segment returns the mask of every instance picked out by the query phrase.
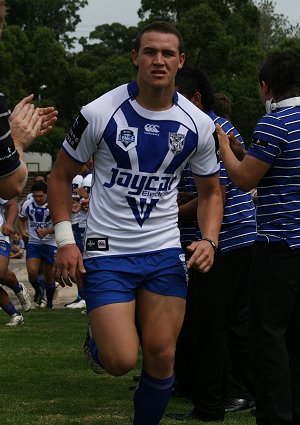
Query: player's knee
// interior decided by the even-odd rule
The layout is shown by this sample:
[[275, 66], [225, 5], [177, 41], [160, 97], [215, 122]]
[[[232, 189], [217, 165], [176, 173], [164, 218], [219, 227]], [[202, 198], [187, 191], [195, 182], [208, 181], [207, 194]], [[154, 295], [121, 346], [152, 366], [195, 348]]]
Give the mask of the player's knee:
[[175, 353], [174, 348], [171, 346], [166, 346], [166, 347], [158, 345], [159, 346], [150, 346], [146, 350], [144, 346], [144, 357], [146, 357], [150, 363], [154, 366], [155, 369], [163, 371], [173, 368]]
[[128, 355], [120, 355], [120, 357], [112, 357], [100, 359], [102, 363], [103, 361], [103, 365], [106, 371], [110, 374], [114, 376], [121, 376], [126, 374], [134, 368], [136, 363], [136, 357], [135, 357]]

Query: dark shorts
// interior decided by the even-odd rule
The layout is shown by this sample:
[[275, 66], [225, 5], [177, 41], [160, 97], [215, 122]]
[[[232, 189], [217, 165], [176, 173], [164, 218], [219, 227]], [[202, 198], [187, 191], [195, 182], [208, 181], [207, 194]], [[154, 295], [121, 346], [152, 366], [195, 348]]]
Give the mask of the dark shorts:
[[10, 244], [4, 241], [0, 241], [0, 255], [4, 256], [5, 257], [10, 257]]
[[56, 251], [57, 253], [57, 247], [52, 245], [38, 244], [32, 244], [28, 243], [26, 249], [26, 260], [33, 259], [39, 259], [43, 261], [47, 264], [53, 265], [55, 261]]
[[136, 297], [137, 290], [141, 288], [165, 296], [173, 296], [186, 298], [188, 282], [188, 275], [186, 266], [184, 252], [180, 249], [174, 248], [156, 252], [132, 255], [120, 256], [104, 256], [96, 257], [84, 260], [84, 265], [87, 272], [84, 276], [84, 293], [88, 312], [98, 307], [109, 304], [116, 303], [133, 301]]

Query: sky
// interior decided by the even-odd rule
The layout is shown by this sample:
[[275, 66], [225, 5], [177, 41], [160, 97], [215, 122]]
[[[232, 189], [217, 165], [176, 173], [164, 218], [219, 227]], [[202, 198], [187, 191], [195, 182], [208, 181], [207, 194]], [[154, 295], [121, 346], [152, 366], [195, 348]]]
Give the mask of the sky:
[[[127, 26], [135, 26], [139, 20], [137, 13], [141, 3], [141, 0], [88, 0], [88, 5], [80, 11], [81, 21], [78, 25], [74, 35], [78, 38], [82, 36], [88, 36], [91, 31], [97, 26], [107, 23], [110, 24], [114, 22], [117, 22]], [[299, 0], [273, 0], [273, 3], [276, 4], [275, 11], [276, 13], [285, 15], [293, 25], [300, 22], [300, 9]]]

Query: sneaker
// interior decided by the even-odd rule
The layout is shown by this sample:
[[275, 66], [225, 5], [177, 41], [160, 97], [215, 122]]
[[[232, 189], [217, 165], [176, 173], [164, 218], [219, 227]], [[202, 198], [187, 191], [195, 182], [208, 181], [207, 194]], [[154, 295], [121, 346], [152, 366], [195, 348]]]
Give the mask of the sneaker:
[[97, 374], [102, 374], [106, 373], [105, 369], [94, 359], [92, 354], [90, 350], [90, 340], [92, 336], [90, 327], [89, 325], [86, 337], [84, 343], [83, 348], [83, 352], [87, 362], [92, 371]]
[[34, 298], [34, 302], [36, 307], [40, 307], [41, 302], [43, 298], [43, 294], [41, 290], [39, 290], [35, 293]]
[[70, 302], [65, 304], [64, 306], [67, 307], [69, 305], [77, 303], [80, 301], [80, 298], [76, 298], [76, 299]]
[[39, 305], [40, 308], [46, 308], [47, 305], [46, 300], [42, 299]]
[[87, 314], [87, 308], [83, 308], [85, 309], [82, 309], [81, 314]]
[[79, 309], [84, 308], [86, 307], [86, 303], [84, 299], [80, 299], [82, 300], [65, 305], [67, 307], [65, 308], [74, 309]]
[[26, 312], [30, 310], [32, 306], [32, 305], [29, 293], [27, 290], [27, 289], [24, 284], [20, 282], [20, 286], [22, 287], [22, 290], [18, 293], [16, 295], [22, 307]]
[[6, 323], [7, 326], [15, 327], [20, 325], [24, 324], [24, 319], [22, 315], [16, 313], [12, 315], [11, 318], [10, 322]]

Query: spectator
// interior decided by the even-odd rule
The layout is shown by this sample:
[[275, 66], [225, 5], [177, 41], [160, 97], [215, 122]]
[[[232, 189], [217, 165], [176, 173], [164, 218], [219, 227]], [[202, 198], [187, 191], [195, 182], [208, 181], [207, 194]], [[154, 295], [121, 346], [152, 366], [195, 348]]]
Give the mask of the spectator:
[[20, 234], [18, 231], [14, 231], [12, 234], [11, 241], [10, 258], [13, 259], [22, 259], [24, 255], [25, 244], [23, 240], [22, 238], [21, 240]]
[[[224, 214], [219, 239], [219, 247], [213, 268], [205, 275], [191, 269], [185, 321], [177, 343], [175, 362], [176, 384], [175, 388], [190, 397], [195, 407], [189, 414], [170, 414], [173, 418], [181, 420], [196, 419], [207, 421], [224, 420], [225, 407], [237, 410], [253, 406], [252, 396], [244, 389], [243, 397], [236, 394], [226, 403], [228, 396], [229, 361], [230, 356], [246, 384], [253, 384], [250, 366], [248, 332], [248, 287], [247, 282], [252, 252], [252, 247], [256, 234], [255, 209], [250, 193], [239, 190], [229, 179], [222, 162], [220, 182], [224, 204]], [[213, 110], [213, 92], [209, 81], [201, 71], [189, 68], [184, 68], [177, 73], [176, 85], [179, 92], [185, 96], [212, 119], [214, 123], [219, 123], [227, 134], [234, 132], [240, 144], [243, 144], [242, 138], [229, 121], [216, 115]], [[188, 166], [183, 173], [183, 193], [179, 192], [179, 223], [183, 246], [189, 245], [194, 240], [197, 229], [196, 216], [195, 189], [191, 172]]]
[[246, 191], [257, 186], [257, 236], [254, 246], [254, 253], [250, 276], [250, 331], [254, 356], [256, 391], [256, 424], [261, 425], [296, 425], [300, 423], [300, 353], [298, 340], [300, 331], [300, 273], [299, 269], [300, 255], [300, 196], [299, 192], [300, 170], [299, 166], [300, 146], [300, 63], [297, 57], [289, 53], [282, 51], [268, 56], [262, 66], [259, 75], [261, 100], [266, 104], [267, 113], [259, 120], [254, 130], [252, 141], [244, 158], [241, 162], [235, 158], [226, 135], [219, 126], [217, 127], [222, 158], [230, 177], [237, 186]]

